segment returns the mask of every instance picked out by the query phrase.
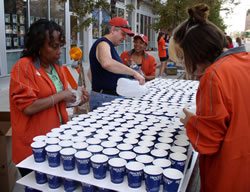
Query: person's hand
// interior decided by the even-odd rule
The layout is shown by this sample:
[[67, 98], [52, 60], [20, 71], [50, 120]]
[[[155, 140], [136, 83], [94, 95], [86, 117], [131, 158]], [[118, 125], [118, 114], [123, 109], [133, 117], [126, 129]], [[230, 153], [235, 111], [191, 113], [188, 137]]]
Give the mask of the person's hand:
[[184, 111], [185, 117], [184, 118], [180, 118], [180, 120], [184, 125], [185, 127], [186, 124], [193, 115], [194, 117], [194, 113], [193, 113], [189, 111], [185, 108], [183, 108], [183, 113]]
[[63, 90], [65, 91], [61, 91], [60, 94], [62, 94], [63, 97], [65, 102], [70, 103], [74, 103], [76, 100], [76, 96], [72, 91], [68, 90]]
[[81, 101], [79, 105], [83, 105], [85, 103], [89, 101], [89, 94], [84, 87], [79, 87], [79, 88], [82, 93]]
[[145, 83], [145, 79], [140, 73], [136, 72], [135, 72], [133, 76], [136, 80], [138, 80], [140, 85], [146, 84]]

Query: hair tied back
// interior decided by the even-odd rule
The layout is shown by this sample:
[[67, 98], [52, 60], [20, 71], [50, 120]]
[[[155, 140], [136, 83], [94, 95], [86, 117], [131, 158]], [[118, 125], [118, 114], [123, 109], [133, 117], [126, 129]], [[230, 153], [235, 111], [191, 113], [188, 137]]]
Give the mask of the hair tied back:
[[201, 3], [203, 4], [198, 4], [193, 7], [189, 8], [188, 9], [189, 18], [194, 22], [198, 24], [202, 24], [207, 22], [209, 14], [209, 6], [207, 4]]

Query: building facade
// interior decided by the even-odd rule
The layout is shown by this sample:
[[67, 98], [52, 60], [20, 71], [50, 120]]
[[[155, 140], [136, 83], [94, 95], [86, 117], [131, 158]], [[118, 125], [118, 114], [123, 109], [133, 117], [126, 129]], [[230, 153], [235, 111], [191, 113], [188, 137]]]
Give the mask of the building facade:
[[245, 31], [250, 31], [250, 9], [248, 9], [246, 13], [246, 18], [245, 27]]
[[[96, 10], [89, 16], [94, 18], [95, 20], [88, 29], [77, 31], [74, 30], [75, 26], [79, 24], [79, 20], [72, 11], [72, 2], [69, 0], [65, 3], [61, 3], [57, 0], [0, 0], [0, 41], [1, 45], [0, 50], [0, 84], [3, 85], [3, 81], [7, 81], [12, 67], [19, 58], [24, 46], [24, 36], [31, 24], [35, 21], [41, 18], [47, 18], [56, 22], [64, 28], [66, 37], [66, 45], [62, 48], [62, 52], [60, 60], [61, 64], [71, 64], [72, 62], [69, 57], [68, 53], [72, 45], [80, 46], [83, 51], [84, 55], [84, 63], [88, 64], [88, 53], [94, 41], [103, 35], [105, 26], [108, 22], [110, 18], [109, 14], [102, 10]], [[137, 33], [143, 33], [149, 37], [149, 49], [156, 47], [156, 33], [151, 26], [156, 20], [157, 16], [153, 14], [151, 6], [153, 4], [148, 0], [118, 0], [116, 4], [116, 15], [122, 17], [127, 18], [133, 30]], [[132, 39], [128, 37], [117, 49], [119, 53], [126, 49], [131, 49], [132, 45]], [[127, 12], [125, 6], [132, 3], [135, 8], [132, 12]]]

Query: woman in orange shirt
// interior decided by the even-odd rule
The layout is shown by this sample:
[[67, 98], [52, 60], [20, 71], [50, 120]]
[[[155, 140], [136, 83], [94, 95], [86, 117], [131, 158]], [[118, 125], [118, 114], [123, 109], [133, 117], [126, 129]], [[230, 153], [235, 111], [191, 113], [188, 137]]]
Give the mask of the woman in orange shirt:
[[[250, 192], [250, 184], [249, 180], [250, 174], [250, 129], [250, 125], [249, 121], [250, 117], [250, 88], [249, 90], [250, 78], [249, 74], [250, 70], [250, 53], [246, 51], [244, 47], [239, 47], [232, 49], [224, 49], [225, 45], [225, 35], [220, 29], [208, 20], [209, 7], [205, 4], [200, 4], [188, 9], [189, 19], [186, 20], [175, 29], [173, 38], [170, 42], [170, 47], [173, 46], [179, 61], [183, 60], [188, 73], [192, 75], [197, 71], [201, 72], [200, 82], [196, 98], [196, 115], [184, 109], [186, 117], [180, 121], [184, 124], [191, 143], [195, 150], [199, 152], [199, 161], [201, 185], [201, 192], [236, 192], [234, 191], [246, 192]], [[169, 58], [174, 59], [171, 53]]]
[[[10, 91], [10, 100], [11, 124], [12, 128], [12, 157], [15, 164], [19, 163], [27, 157], [32, 154], [31, 144], [34, 136], [43, 135], [50, 131], [52, 128], [59, 127], [61, 123], [66, 123], [68, 120], [68, 116], [66, 110], [66, 102], [75, 102], [75, 96], [71, 91], [67, 89], [67, 83], [64, 78], [61, 68], [58, 63], [61, 52], [61, 48], [65, 42], [65, 38], [61, 27], [53, 21], [49, 21], [45, 19], [41, 19], [31, 25], [26, 37], [26, 44], [21, 57], [13, 67], [11, 73], [9, 93]], [[88, 93], [84, 90], [83, 93], [82, 102], [88, 100]], [[26, 175], [30, 170], [19, 168], [20, 172], [22, 176]]]
[[168, 58], [166, 50], [166, 48], [165, 33], [163, 32], [159, 32], [157, 40], [158, 44], [158, 53], [161, 64], [160, 69], [159, 76], [162, 76], [166, 67], [167, 62]]
[[134, 36], [134, 47], [133, 49], [129, 51], [125, 51], [121, 54], [121, 58], [124, 64], [125, 64], [131, 67], [132, 68], [136, 68], [136, 70], [137, 70], [142, 73], [142, 74], [147, 81], [151, 80], [155, 78], [156, 64], [155, 58], [146, 52], [146, 48], [148, 44], [148, 37], [142, 34], [138, 34]]

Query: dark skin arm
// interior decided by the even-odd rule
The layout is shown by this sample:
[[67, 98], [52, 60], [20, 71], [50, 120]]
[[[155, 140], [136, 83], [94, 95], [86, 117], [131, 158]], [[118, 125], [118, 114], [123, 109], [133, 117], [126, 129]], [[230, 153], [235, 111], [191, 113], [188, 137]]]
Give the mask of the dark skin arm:
[[54, 106], [56, 104], [62, 101], [69, 102], [75, 102], [76, 98], [74, 94], [70, 91], [69, 90], [65, 90], [56, 94], [49, 96], [45, 98], [38, 99], [35, 101], [30, 105], [23, 110], [24, 114], [28, 115], [32, 115], [49, 108]]

